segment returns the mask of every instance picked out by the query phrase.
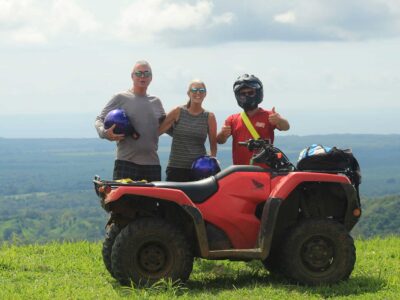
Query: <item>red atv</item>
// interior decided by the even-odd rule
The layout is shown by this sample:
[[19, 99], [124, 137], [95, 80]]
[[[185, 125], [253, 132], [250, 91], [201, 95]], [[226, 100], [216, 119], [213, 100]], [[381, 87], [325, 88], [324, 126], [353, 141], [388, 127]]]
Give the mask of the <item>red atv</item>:
[[104, 209], [111, 214], [102, 253], [106, 268], [121, 284], [128, 285], [132, 282], [138, 285], [151, 284], [163, 278], [186, 281], [192, 270], [194, 256], [205, 259], [260, 260], [270, 272], [280, 273], [297, 282], [310, 285], [331, 284], [348, 278], [353, 270], [356, 258], [354, 242], [349, 233], [361, 216], [360, 201], [353, 169], [321, 171], [309, 170], [297, 170], [280, 150], [263, 140], [251, 140], [244, 143], [250, 151], [258, 152], [253, 156], [253, 163], [269, 166], [243, 165], [231, 166], [215, 175], [198, 181], [185, 183], [171, 182], [139, 182], [103, 181], [97, 176], [94, 181], [95, 188]]

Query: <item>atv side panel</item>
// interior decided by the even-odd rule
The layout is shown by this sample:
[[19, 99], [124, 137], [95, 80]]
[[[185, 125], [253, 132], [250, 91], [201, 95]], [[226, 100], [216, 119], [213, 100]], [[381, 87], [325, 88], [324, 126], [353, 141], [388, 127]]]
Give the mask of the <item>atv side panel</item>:
[[226, 233], [235, 249], [248, 249], [256, 247], [260, 224], [260, 220], [256, 217], [255, 212], [258, 204], [264, 202], [268, 199], [270, 191], [269, 187], [271, 174], [268, 172], [243, 172], [239, 171], [233, 173], [218, 180], [219, 189], [216, 193], [203, 203], [197, 205], [206, 221], [212, 223]]

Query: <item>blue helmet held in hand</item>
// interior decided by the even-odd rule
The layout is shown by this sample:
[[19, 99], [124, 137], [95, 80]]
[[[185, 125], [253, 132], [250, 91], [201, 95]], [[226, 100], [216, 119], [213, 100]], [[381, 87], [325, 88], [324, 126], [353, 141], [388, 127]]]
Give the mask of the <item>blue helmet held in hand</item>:
[[221, 171], [221, 169], [218, 161], [215, 157], [207, 156], [209, 155], [205, 155], [197, 158], [193, 163], [191, 169], [192, 175], [194, 179], [198, 180], [200, 179], [209, 177], [216, 174]]
[[116, 125], [113, 131], [116, 134], [132, 135], [138, 139], [139, 135], [134, 128], [124, 110], [120, 108], [117, 109], [111, 110], [106, 116], [104, 120], [104, 127], [105, 129], [109, 129], [111, 127], [115, 124]]

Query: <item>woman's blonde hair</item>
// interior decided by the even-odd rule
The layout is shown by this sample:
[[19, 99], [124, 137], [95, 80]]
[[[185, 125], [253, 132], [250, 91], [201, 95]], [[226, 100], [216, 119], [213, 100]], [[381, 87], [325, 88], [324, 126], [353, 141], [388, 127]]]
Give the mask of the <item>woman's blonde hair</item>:
[[[198, 84], [202, 85], [204, 89], [206, 89], [206, 85], [205, 84], [202, 80], [198, 79], [195, 79], [191, 80], [188, 86], [187, 92], [188, 96], [190, 92], [190, 90], [193, 84]], [[186, 107], [189, 108], [190, 108], [191, 101], [190, 96], [189, 96], [188, 103], [187, 101]]]

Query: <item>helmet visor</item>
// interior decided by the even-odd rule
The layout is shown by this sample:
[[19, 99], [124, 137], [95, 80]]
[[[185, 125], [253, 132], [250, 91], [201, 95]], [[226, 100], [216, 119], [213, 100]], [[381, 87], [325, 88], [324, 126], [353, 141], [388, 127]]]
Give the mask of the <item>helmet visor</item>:
[[234, 87], [234, 92], [236, 92], [242, 89], [248, 87], [246, 88], [259, 89], [263, 87], [258, 83], [253, 81], [249, 81], [247, 82], [243, 82], [235, 86]]
[[244, 98], [249, 97], [251, 98], [256, 96], [257, 92], [255, 89], [251, 88], [242, 88], [242, 89], [238, 91], [238, 96], [241, 98], [246, 99]]

